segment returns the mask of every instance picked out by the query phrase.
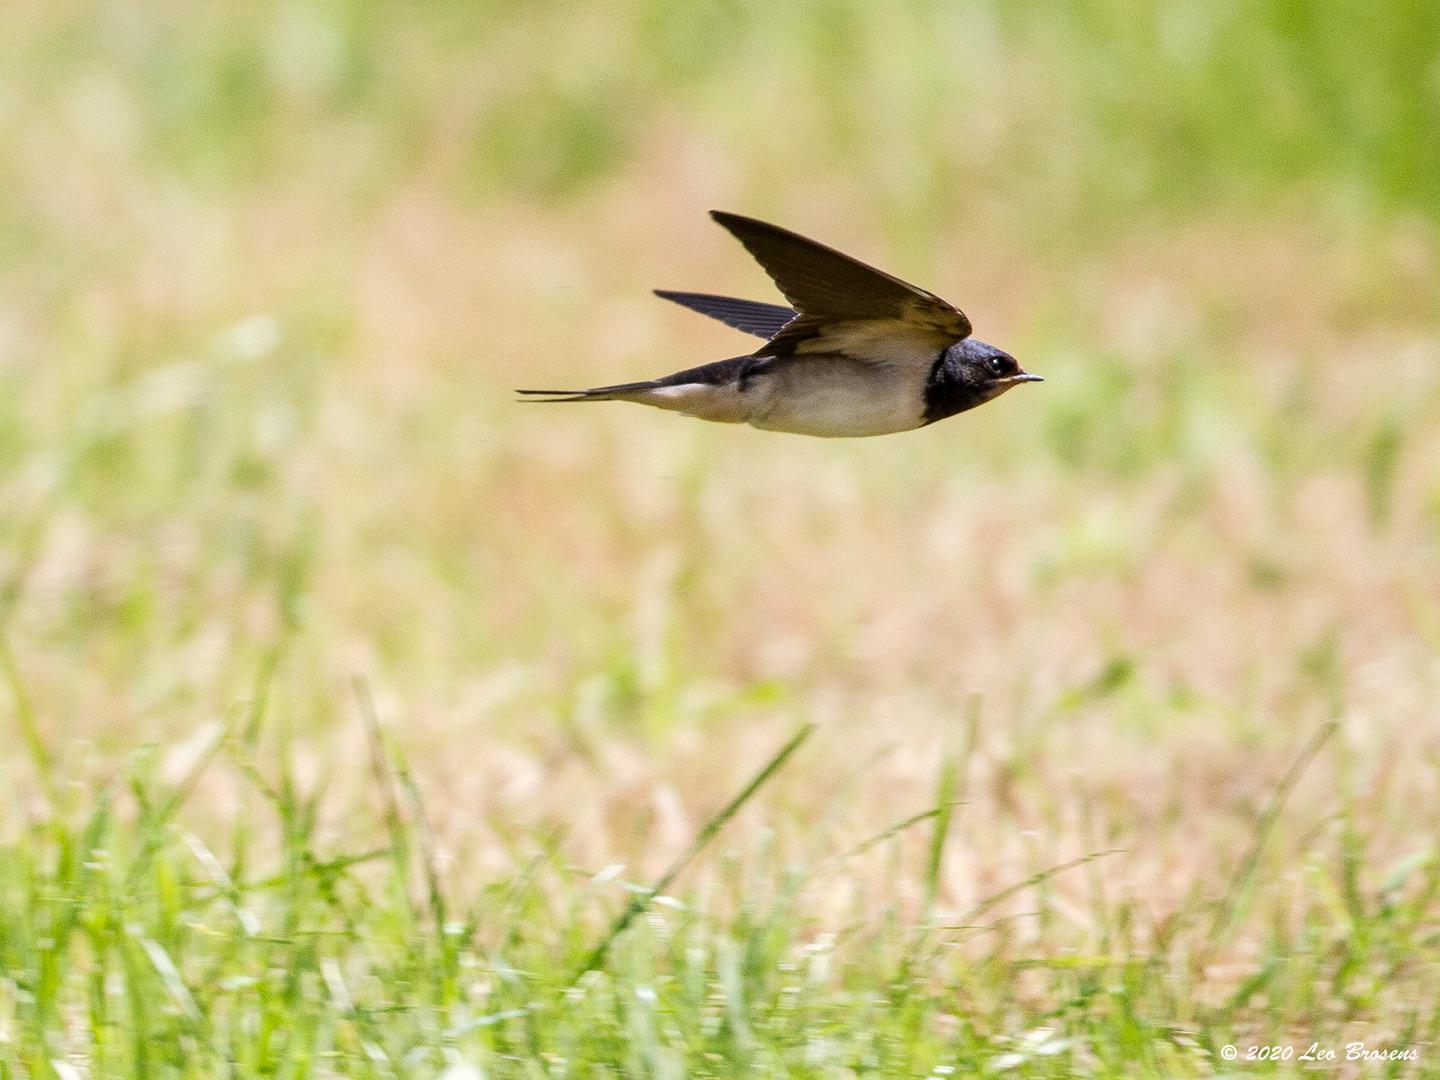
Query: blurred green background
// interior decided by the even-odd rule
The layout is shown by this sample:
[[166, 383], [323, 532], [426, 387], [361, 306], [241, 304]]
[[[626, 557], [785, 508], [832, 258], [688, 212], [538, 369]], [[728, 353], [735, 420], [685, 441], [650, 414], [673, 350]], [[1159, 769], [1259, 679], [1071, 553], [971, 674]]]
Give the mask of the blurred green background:
[[[1400, 493], [1434, 530], [1433, 423], [1440, 140], [1440, 10], [1428, 2], [1350, 3], [721, 3], [687, 6], [637, 0], [620, 5], [435, 3], [11, 4], [0, 17], [0, 269], [0, 442], [7, 499], [6, 618], [59, 519], [103, 555], [117, 538], [152, 548], [164, 526], [194, 530], [187, 592], [199, 622], [174, 624], [162, 604], [165, 558], [149, 548], [114, 576], [111, 606], [83, 593], [60, 633], [108, 635], [111, 609], [153, 626], [170, 645], [195, 633], [220, 572], [305, 594], [306, 559], [353, 560], [357, 582], [398, 548], [426, 567], [399, 603], [430, 601], [437, 641], [389, 630], [385, 645], [415, 661], [470, 640], [466, 663], [493, 663], [522, 623], [540, 641], [568, 591], [594, 589], [558, 550], [508, 548], [547, 512], [508, 504], [506, 492], [575, 491], [551, 507], [557, 544], [622, 465], [616, 447], [651, 437], [680, 440], [630, 462], [685, 507], [693, 495], [663, 480], [670, 454], [692, 478], [734, 469], [721, 447], [735, 445], [850, 470], [879, 513], [913, 514], [946, 478], [983, 485], [1018, 473], [1041, 487], [1078, 475], [1101, 491], [1181, 480], [1201, 503], [1236, 475], [1283, 489], [1317, 470], [1346, 469], [1378, 524]], [[1058, 383], [935, 440], [864, 449], [760, 443], [618, 410], [538, 416], [509, 404], [509, 386], [641, 377], [736, 351], [736, 337], [660, 307], [653, 285], [774, 295], [702, 213], [715, 204], [773, 218], [928, 283], [966, 308], [979, 330]], [[690, 621], [689, 659], [706, 667], [730, 632], [716, 618]], [[610, 477], [526, 475], [569, 449]], [[599, 628], [574, 637], [592, 666], [627, 648]], [[602, 591], [621, 604], [631, 569], [620, 564]], [[361, 600], [336, 623], [384, 618]], [[681, 523], [671, 537], [698, 560]], [[1274, 554], [1219, 555], [1270, 565]]]
[[[444, 182], [455, 198], [483, 204], [515, 200], [563, 206], [626, 173], [668, 129], [721, 149], [736, 182], [759, 192], [844, 175], [891, 225], [928, 236], [977, 203], [1031, 224], [1039, 236], [1135, 223], [1134, 218], [1266, 209], [1272, 200], [1325, 212], [1412, 211], [1431, 218], [1440, 196], [1435, 159], [1440, 127], [1435, 49], [1440, 13], [1424, 0], [1394, 0], [1362, 9], [1340, 2], [992, 3], [713, 3], [692, 7], [634, 0], [619, 5], [438, 3], [423, 8], [381, 3], [243, 3], [190, 12], [166, 3], [8, 5], [6, 134], [44, 114], [55, 140], [75, 139], [97, 156], [118, 152], [149, 174], [210, 194], [267, 190], [319, 172], [340, 202], [377, 200], [417, 175]], [[34, 227], [21, 204], [10, 228]]]
[[[454, 704], [483, 670], [523, 670], [509, 715], [539, 727], [596, 674], [654, 732], [676, 722], [627, 623], [647, 558], [674, 560], [661, 575], [667, 694], [681, 697], [692, 680], [738, 690], [779, 680], [795, 701], [831, 686], [889, 597], [916, 596], [932, 567], [902, 542], [953, 498], [973, 517], [1015, 485], [1031, 494], [1030, 527], [997, 526], [1018, 590], [1041, 619], [1058, 590], [1110, 574], [1101, 645], [1047, 661], [1080, 669], [1151, 647], [1125, 611], [1121, 588], [1181, 571], [1198, 554], [1248, 582], [1236, 601], [1255, 604], [1294, 583], [1385, 541], [1432, 570], [1440, 493], [1435, 465], [1440, 10], [1430, 3], [919, 3], [633, 3], [618, 4], [12, 4], [0, 16], [0, 268], [0, 478], [7, 507], [0, 617], [91, 673], [53, 686], [58, 716], [74, 715], [80, 693], [120, 730], [180, 731], [241, 693], [266, 649], [309, 650], [314, 670], [290, 678], [318, 716], [359, 649], [414, 693]], [[736, 336], [653, 301], [652, 285], [771, 295], [768, 284], [702, 213], [717, 204], [776, 219], [934, 286], [1051, 383], [936, 435], [854, 446], [777, 441], [614, 408], [560, 412], [516, 407], [509, 386], [635, 378], [735, 352]], [[952, 658], [909, 642], [940, 633], [921, 615], [888, 626], [872, 670], [954, 679]], [[842, 576], [844, 595], [767, 590], [764, 548]], [[752, 633], [754, 589], [789, 612], [796, 662], [776, 662]], [[1315, 483], [1364, 525], [1344, 553], [1317, 543]], [[954, 612], [1028, 664], [1042, 651], [983, 604]], [[1294, 647], [1303, 653], [1350, 616], [1332, 594]], [[1189, 683], [1205, 665], [1183, 646], [1159, 682]], [[850, 572], [854, 539], [899, 577]], [[770, 528], [762, 543], [733, 550], [725, 532]], [[958, 588], [1004, 573], [973, 558]], [[962, 548], [977, 541], [965, 516], [949, 524]], [[209, 668], [175, 659], [210, 649]]]

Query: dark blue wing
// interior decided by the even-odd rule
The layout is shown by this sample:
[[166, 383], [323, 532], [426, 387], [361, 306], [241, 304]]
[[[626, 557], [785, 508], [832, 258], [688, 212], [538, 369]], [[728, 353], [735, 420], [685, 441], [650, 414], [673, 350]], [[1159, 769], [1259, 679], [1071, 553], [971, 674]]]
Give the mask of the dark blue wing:
[[655, 290], [656, 295], [716, 319], [732, 327], [766, 339], [774, 337], [798, 312], [784, 306], [708, 294], [659, 290]]

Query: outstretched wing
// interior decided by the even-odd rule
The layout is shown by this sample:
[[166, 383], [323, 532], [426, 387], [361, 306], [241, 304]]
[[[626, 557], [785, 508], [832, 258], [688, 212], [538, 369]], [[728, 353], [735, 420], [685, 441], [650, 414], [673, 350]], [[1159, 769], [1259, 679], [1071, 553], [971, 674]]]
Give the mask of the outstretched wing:
[[773, 337], [799, 313], [788, 307], [709, 294], [682, 292], [656, 289], [656, 295], [716, 319], [734, 328], [768, 339]]
[[756, 354], [782, 356], [794, 352], [843, 351], [861, 360], [881, 355], [890, 360], [914, 358], [916, 363], [932, 362], [935, 351], [971, 335], [971, 323], [961, 311], [938, 296], [822, 244], [785, 229], [755, 219], [723, 211], [711, 211], [711, 216], [741, 241], [799, 313]]

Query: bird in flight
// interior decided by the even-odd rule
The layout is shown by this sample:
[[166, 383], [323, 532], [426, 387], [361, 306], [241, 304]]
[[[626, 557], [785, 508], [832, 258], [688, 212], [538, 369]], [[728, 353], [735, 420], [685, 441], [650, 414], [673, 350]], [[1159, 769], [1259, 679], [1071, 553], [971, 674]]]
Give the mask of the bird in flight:
[[715, 422], [748, 423], [756, 428], [823, 437], [863, 437], [912, 430], [981, 405], [1023, 382], [1040, 382], [1005, 351], [970, 337], [972, 325], [964, 313], [938, 296], [789, 230], [738, 214], [712, 210], [712, 218], [734, 235], [760, 264], [794, 308], [707, 294], [656, 290], [657, 295], [766, 340], [756, 351], [650, 380], [573, 391], [519, 390], [533, 400], [560, 402], [620, 400], [645, 404]]

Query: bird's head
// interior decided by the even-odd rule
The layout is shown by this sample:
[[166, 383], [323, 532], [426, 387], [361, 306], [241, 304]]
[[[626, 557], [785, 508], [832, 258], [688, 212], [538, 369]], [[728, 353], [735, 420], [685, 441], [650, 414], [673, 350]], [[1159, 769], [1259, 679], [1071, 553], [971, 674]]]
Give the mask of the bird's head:
[[974, 338], [967, 338], [949, 347], [945, 352], [944, 364], [950, 377], [962, 384], [978, 404], [992, 399], [1021, 383], [1043, 381], [1043, 377], [1025, 372], [1014, 357], [1000, 349]]

